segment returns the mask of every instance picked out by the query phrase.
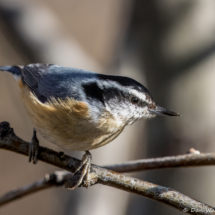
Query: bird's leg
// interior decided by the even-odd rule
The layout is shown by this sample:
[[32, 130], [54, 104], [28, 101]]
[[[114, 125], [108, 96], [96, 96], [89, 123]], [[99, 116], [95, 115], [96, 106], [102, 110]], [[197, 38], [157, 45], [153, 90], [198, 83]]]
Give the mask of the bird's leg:
[[39, 148], [39, 142], [36, 135], [36, 131], [34, 128], [33, 133], [33, 135], [32, 140], [29, 146], [29, 161], [30, 163], [32, 159], [34, 165], [35, 164], [36, 164], [38, 160], [37, 159]]
[[73, 177], [83, 166], [83, 170], [82, 171], [79, 179], [75, 186], [71, 187], [70, 184], [71, 184], [69, 179], [67, 183], [65, 183], [65, 187], [70, 190], [74, 190], [75, 189], [82, 184], [84, 177], [85, 179], [85, 183], [86, 187], [89, 187], [90, 183], [90, 179], [89, 176], [91, 164], [92, 156], [90, 152], [89, 151], [85, 151], [85, 153], [82, 158], [81, 164], [79, 166], [75, 171], [73, 174]]

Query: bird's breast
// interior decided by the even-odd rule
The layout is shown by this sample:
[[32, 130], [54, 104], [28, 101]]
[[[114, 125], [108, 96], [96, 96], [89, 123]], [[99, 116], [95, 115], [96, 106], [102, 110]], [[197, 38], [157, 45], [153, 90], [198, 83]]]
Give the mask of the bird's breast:
[[124, 127], [119, 125], [109, 112], [104, 111], [99, 119], [95, 120], [92, 116], [92, 114], [87, 103], [69, 98], [63, 100], [51, 98], [49, 102], [45, 103], [41, 103], [33, 93], [29, 91], [28, 87], [22, 87], [22, 97], [30, 117], [35, 127], [41, 134], [44, 138], [55, 144], [67, 149], [74, 151], [81, 151], [94, 149], [104, 145], [108, 143], [117, 137], [122, 131]]

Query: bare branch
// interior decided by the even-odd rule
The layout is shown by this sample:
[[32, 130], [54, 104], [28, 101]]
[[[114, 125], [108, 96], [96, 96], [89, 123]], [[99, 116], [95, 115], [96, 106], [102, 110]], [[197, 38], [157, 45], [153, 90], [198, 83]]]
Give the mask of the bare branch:
[[[187, 213], [192, 214], [208, 214], [208, 210], [211, 214], [215, 214], [214, 210], [215, 208], [195, 200], [169, 188], [163, 187], [158, 185], [143, 181], [127, 176], [102, 168], [95, 165], [92, 165], [90, 177], [91, 181], [91, 185], [98, 183], [109, 186], [129, 192], [141, 195], [154, 200], [164, 203], [173, 207], [179, 210], [183, 210], [185, 209]], [[13, 130], [6, 121], [0, 124], [0, 148], [13, 151], [24, 155], [28, 155], [28, 149], [29, 143], [22, 140], [14, 134]], [[52, 150], [42, 147], [40, 147], [38, 159], [45, 162], [69, 171], [73, 172], [78, 165], [80, 161], [74, 158], [70, 157], [66, 155], [62, 157], [56, 152]], [[38, 187], [44, 189], [50, 186], [53, 182], [56, 183], [56, 180], [48, 180], [44, 181], [44, 179], [29, 185], [30, 189], [26, 189], [29, 186], [25, 187], [24, 186], [22, 194], [34, 192], [35, 188], [33, 187]], [[70, 175], [65, 173], [60, 183], [63, 183]], [[78, 175], [75, 175], [72, 179], [71, 183], [75, 183], [77, 181]], [[11, 193], [4, 195], [5, 198], [1, 197], [0, 200], [10, 199], [8, 198]], [[195, 208], [195, 211], [191, 212], [192, 208]]]
[[102, 168], [111, 169], [118, 172], [130, 172], [146, 170], [157, 169], [165, 168], [180, 167], [193, 167], [202, 166], [215, 165], [215, 153], [204, 153], [196, 154], [192, 153], [192, 154], [179, 155], [175, 156], [170, 156], [157, 158], [145, 159], [131, 161], [119, 164], [103, 166], [105, 167]]
[[50, 174], [46, 174], [45, 178], [39, 180], [34, 182], [33, 183], [10, 191], [1, 196], [0, 197], [0, 206], [4, 205], [12, 201], [28, 195], [45, 189], [58, 186], [62, 186], [71, 176], [72, 178], [72, 174], [66, 171], [55, 171], [54, 173]]

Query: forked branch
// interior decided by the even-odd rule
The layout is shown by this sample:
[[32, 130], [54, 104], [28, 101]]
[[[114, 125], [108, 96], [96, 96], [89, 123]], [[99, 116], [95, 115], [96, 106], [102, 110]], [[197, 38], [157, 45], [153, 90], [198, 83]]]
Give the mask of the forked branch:
[[[154, 200], [164, 203], [184, 212], [191, 214], [209, 214], [215, 214], [214, 208], [201, 202], [197, 201], [174, 190], [127, 176], [121, 174], [92, 164], [90, 177], [91, 181], [91, 186], [98, 183], [141, 195]], [[187, 166], [207, 165], [211, 165], [215, 163], [214, 154], [206, 154], [204, 159], [197, 154], [189, 154], [191, 155], [175, 156], [175, 162], [173, 157], [143, 160], [137, 162], [137, 166], [143, 165], [142, 167], [134, 168], [135, 162], [129, 163], [128, 166], [130, 165], [130, 171], [125, 164], [110, 166], [105, 166], [113, 170], [117, 169], [122, 172], [139, 170], [141, 169], [154, 169], [157, 164], [157, 168], [181, 166], [185, 166], [183, 160], [184, 159], [188, 159]], [[58, 185], [62, 185], [67, 179], [71, 177], [71, 173], [62, 171], [49, 175], [45, 178], [30, 185], [7, 193], [0, 198], [0, 206], [10, 201], [9, 199], [15, 199], [19, 197], [39, 190]], [[0, 148], [16, 152], [28, 156], [28, 151], [29, 143], [17, 137], [7, 122], [0, 123]], [[45, 162], [61, 168], [70, 172], [74, 172], [80, 162], [79, 160], [66, 155], [62, 156], [58, 153], [47, 148], [40, 147], [39, 152], [38, 159]], [[72, 178], [73, 183], [77, 183], [78, 175]], [[158, 164], [163, 160], [163, 165]], [[192, 211], [194, 207], [196, 211]], [[210, 162], [212, 158], [213, 162]]]

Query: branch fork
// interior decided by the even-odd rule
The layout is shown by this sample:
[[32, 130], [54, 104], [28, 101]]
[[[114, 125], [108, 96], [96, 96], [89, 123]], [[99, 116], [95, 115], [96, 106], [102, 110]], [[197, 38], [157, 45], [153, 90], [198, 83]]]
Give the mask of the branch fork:
[[[215, 164], [215, 153], [192, 153], [188, 154], [154, 159], [147, 159], [135, 161], [131, 161], [123, 164], [118, 164], [110, 166], [100, 167], [93, 164], [91, 165], [90, 178], [90, 185], [94, 185], [98, 183], [140, 195], [163, 203], [189, 214], [208, 214], [208, 211], [215, 215], [215, 208], [184, 195], [172, 189], [141, 180], [115, 172], [115, 171], [122, 172], [126, 172], [139, 171], [145, 169], [151, 169], [173, 167], [181, 167], [196, 166], [211, 165]], [[11, 191], [1, 196], [0, 197], [0, 206], [31, 193], [44, 189], [56, 186], [62, 186], [69, 179], [81, 162], [81, 161], [75, 158], [65, 155], [44, 147], [39, 147], [38, 161], [39, 160], [63, 169], [63, 171], [57, 171], [51, 174], [47, 174], [44, 179], [41, 179], [29, 185]], [[29, 143], [16, 136], [13, 130], [10, 126], [8, 122], [2, 122], [0, 125], [0, 148], [3, 149], [12, 151], [23, 155], [28, 156]], [[77, 182], [79, 173], [77, 173], [71, 182], [75, 184]]]

